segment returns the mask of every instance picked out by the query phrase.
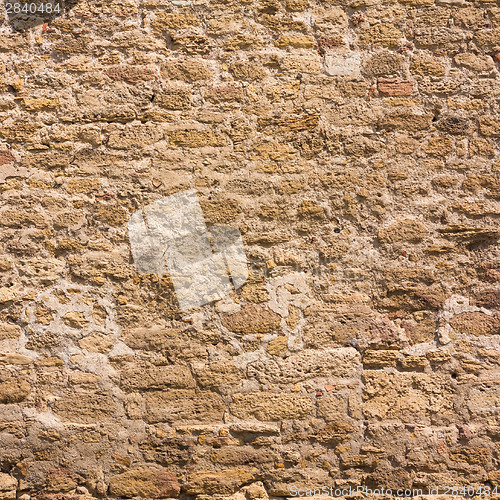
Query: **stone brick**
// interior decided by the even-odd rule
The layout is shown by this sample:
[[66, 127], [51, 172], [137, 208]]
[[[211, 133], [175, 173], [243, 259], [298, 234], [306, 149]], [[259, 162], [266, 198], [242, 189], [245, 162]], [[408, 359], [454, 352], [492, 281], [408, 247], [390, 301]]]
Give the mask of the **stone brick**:
[[150, 81], [158, 77], [154, 69], [146, 67], [120, 65], [111, 67], [105, 72], [113, 81], [123, 81], [132, 84], [137, 84], [141, 82]]
[[500, 119], [496, 118], [492, 116], [484, 116], [479, 118], [479, 129], [482, 134], [487, 136], [491, 136], [495, 137], [500, 136]]
[[226, 407], [222, 399], [218, 394], [209, 392], [197, 392], [191, 389], [168, 389], [168, 390], [148, 392], [145, 396], [145, 403], [146, 411], [142, 418], [148, 423], [163, 422], [176, 422], [183, 421], [187, 423], [206, 422], [221, 422], [222, 416]]
[[244, 307], [238, 312], [229, 315], [222, 318], [222, 323], [224, 327], [233, 332], [242, 334], [259, 333], [269, 333], [279, 328], [281, 321], [281, 317], [276, 313], [265, 306], [251, 304]]
[[416, 74], [424, 76], [436, 76], [440, 77], [445, 75], [445, 69], [443, 65], [439, 59], [421, 55], [412, 58], [410, 65], [410, 71], [412, 74]]
[[230, 412], [237, 417], [243, 419], [253, 418], [262, 421], [275, 421], [291, 419], [301, 419], [313, 415], [314, 405], [312, 401], [307, 397], [302, 395], [291, 393], [251, 392], [249, 393], [237, 393], [233, 394], [233, 400], [230, 406]]
[[213, 72], [205, 60], [199, 60], [192, 58], [183, 60], [168, 61], [161, 66], [161, 76], [166, 79], [190, 81], [195, 81], [206, 80], [212, 76]]
[[330, 76], [358, 76], [360, 72], [361, 58], [361, 54], [358, 52], [348, 52], [340, 53], [330, 53], [325, 56], [325, 73]]
[[308, 379], [323, 377], [353, 378], [361, 367], [359, 354], [352, 348], [341, 348], [339, 349], [328, 349], [317, 351], [307, 349], [297, 354], [293, 354], [283, 359], [259, 360], [252, 363], [247, 367], [248, 373], [263, 383], [270, 382], [283, 384], [301, 382]]
[[375, 25], [365, 28], [360, 32], [358, 40], [361, 45], [368, 45], [388, 47], [393, 47], [399, 44], [402, 36], [401, 31], [392, 24], [375, 24]]
[[189, 89], [180, 87], [176, 88], [172, 87], [166, 89], [162, 92], [154, 96], [154, 101], [158, 106], [173, 110], [184, 110], [189, 108], [191, 104], [191, 93]]
[[491, 316], [481, 312], [464, 312], [455, 316], [450, 320], [450, 324], [457, 333], [464, 334], [471, 334], [476, 336], [487, 335], [494, 335], [500, 333], [500, 318], [493, 316]]
[[239, 61], [234, 63], [230, 66], [230, 70], [233, 75], [237, 79], [245, 81], [251, 81], [263, 79], [267, 73], [265, 67], [259, 63], [248, 61]]
[[414, 132], [420, 130], [424, 130], [430, 126], [433, 118], [431, 114], [415, 114], [408, 111], [399, 111], [387, 114], [379, 120], [379, 127], [383, 129], [392, 130], [406, 130]]
[[311, 36], [296, 36], [282, 35], [275, 43], [276, 47], [282, 48], [290, 46], [296, 48], [303, 48], [307, 49], [309, 48], [313, 48], [315, 44], [315, 39]]
[[176, 474], [165, 469], [156, 469], [145, 467], [138, 467], [117, 475], [111, 476], [109, 484], [109, 491], [111, 495], [128, 498], [134, 498], [138, 497], [143, 498], [174, 498], [178, 496], [180, 492], [180, 486]]
[[480, 56], [470, 53], [462, 53], [456, 55], [454, 59], [456, 64], [467, 68], [476, 72], [486, 72], [490, 71], [494, 69], [494, 64], [493, 59], [489, 56]]
[[9, 404], [18, 403], [24, 401], [31, 392], [31, 386], [26, 377], [22, 374], [18, 374], [0, 366], [0, 404]]
[[160, 33], [163, 31], [176, 30], [180, 30], [199, 25], [199, 20], [190, 14], [184, 15], [178, 13], [166, 12], [157, 12], [154, 19], [151, 23], [151, 29], [156, 33]]
[[230, 495], [240, 489], [243, 485], [251, 482], [255, 478], [252, 472], [239, 468], [234, 468], [221, 471], [199, 471], [188, 475], [182, 489], [187, 495]]
[[385, 77], [399, 74], [403, 68], [403, 58], [399, 55], [386, 50], [382, 50], [372, 55], [364, 64], [362, 70], [363, 74], [372, 77]]
[[442, 156], [446, 156], [452, 151], [453, 145], [452, 141], [447, 137], [433, 137], [423, 146], [423, 150], [429, 155]]
[[17, 480], [13, 477], [8, 474], [4, 473], [0, 473], [0, 499], [5, 500], [16, 500], [16, 492], [18, 484]]
[[100, 394], [92, 392], [84, 392], [78, 393], [74, 392], [60, 397], [54, 403], [53, 411], [58, 415], [76, 422], [100, 421], [111, 417], [115, 414], [117, 407], [112, 397], [106, 394]]
[[218, 134], [211, 130], [207, 129], [178, 129], [176, 130], [168, 131], [167, 134], [170, 144], [174, 147], [197, 148], [205, 146], [215, 146], [213, 147], [223, 146], [226, 142], [225, 138], [222, 135]]
[[363, 394], [363, 411], [365, 418], [378, 420], [389, 419], [397, 419], [404, 422], [413, 422], [417, 416], [420, 422], [445, 422], [451, 418], [453, 407], [453, 390], [450, 384], [450, 378], [444, 375], [404, 372], [388, 373], [382, 370], [365, 370], [363, 377], [365, 382]]
[[305, 73], [316, 74], [320, 72], [321, 61], [319, 55], [315, 54], [291, 54], [286, 56], [285, 56], [281, 62], [281, 70], [285, 73]]
[[125, 392], [152, 390], [158, 390], [168, 387], [184, 389], [194, 388], [196, 384], [189, 368], [180, 366], [171, 365], [164, 366], [160, 365], [158, 366], [147, 364], [145, 365], [138, 363], [131, 366], [127, 367], [120, 371], [120, 385]]
[[411, 95], [413, 90], [413, 82], [406, 80], [399, 80], [395, 78], [378, 78], [378, 90], [381, 95], [392, 96], [402, 96]]
[[414, 243], [422, 240], [427, 235], [428, 231], [422, 223], [416, 220], [410, 219], [405, 219], [394, 223], [393, 223], [386, 227], [379, 230], [378, 237], [381, 242], [386, 243], [395, 243], [404, 241], [405, 242]]

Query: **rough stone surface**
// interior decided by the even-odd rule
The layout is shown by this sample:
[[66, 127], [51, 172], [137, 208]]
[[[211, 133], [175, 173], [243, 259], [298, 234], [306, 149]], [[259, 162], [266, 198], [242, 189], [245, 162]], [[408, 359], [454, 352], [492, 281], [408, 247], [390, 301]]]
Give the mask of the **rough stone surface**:
[[[62, 13], [27, 19], [3, 16], [0, 43], [0, 500], [80, 500], [99, 499], [264, 500], [294, 497], [292, 488], [312, 490], [323, 487], [417, 488], [500, 487], [500, 249], [500, 73], [500, 9], [495, 1], [437, 0], [105, 0], [67, 0]], [[127, 226], [130, 215], [165, 196], [195, 188], [208, 226], [220, 224], [240, 229], [248, 261], [249, 281], [223, 299], [188, 312], [180, 310], [171, 276], [139, 273], [133, 263]]]

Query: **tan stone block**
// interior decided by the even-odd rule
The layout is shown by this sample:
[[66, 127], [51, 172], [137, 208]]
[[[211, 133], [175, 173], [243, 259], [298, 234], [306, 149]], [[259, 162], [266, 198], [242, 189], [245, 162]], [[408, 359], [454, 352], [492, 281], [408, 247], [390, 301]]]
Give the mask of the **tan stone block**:
[[188, 88], [180, 87], [170, 87], [165, 89], [160, 93], [155, 95], [154, 99], [154, 103], [159, 106], [167, 109], [174, 110], [185, 110], [191, 108], [191, 93]]
[[457, 65], [466, 67], [471, 70], [477, 72], [488, 72], [494, 69], [494, 64], [493, 59], [489, 56], [483, 56], [470, 53], [462, 53], [456, 55], [454, 59]]
[[311, 130], [317, 127], [319, 122], [319, 116], [302, 116], [298, 117], [268, 118], [258, 118], [258, 126], [261, 131], [268, 128], [276, 131], [287, 132], [294, 132], [306, 130]]
[[112, 226], [120, 226], [126, 223], [129, 217], [129, 212], [123, 207], [119, 205], [115, 204], [111, 205], [105, 204], [99, 204], [95, 210], [95, 215], [97, 219], [103, 221]]
[[31, 386], [25, 375], [11, 370], [7, 368], [0, 367], [0, 404], [8, 404], [19, 403], [25, 400], [31, 391]]
[[217, 388], [221, 386], [236, 386], [240, 384], [244, 377], [242, 372], [237, 368], [235, 364], [229, 361], [223, 361], [219, 362], [213, 362], [201, 366], [195, 365], [193, 369], [198, 384], [203, 388]]
[[123, 149], [129, 149], [134, 147], [141, 148], [146, 145], [151, 145], [162, 139], [164, 135], [162, 130], [156, 125], [146, 124], [142, 125], [134, 125], [115, 130], [110, 133], [108, 141], [108, 145], [110, 148]]
[[360, 32], [358, 40], [361, 45], [369, 45], [371, 44], [375, 46], [392, 47], [398, 45], [400, 42], [402, 35], [401, 31], [392, 24], [375, 24], [375, 25], [365, 28]]
[[410, 68], [410, 72], [413, 74], [418, 74], [424, 76], [432, 75], [433, 76], [444, 76], [445, 72], [445, 68], [439, 59], [421, 55], [419, 55], [411, 59]]
[[446, 137], [431, 137], [428, 141], [423, 147], [423, 149], [426, 153], [430, 155], [441, 156], [447, 156], [452, 150], [453, 144], [450, 138]]
[[281, 317], [276, 313], [265, 306], [252, 304], [242, 307], [241, 311], [222, 317], [222, 325], [229, 330], [233, 332], [242, 334], [261, 333], [269, 333], [280, 328]]
[[471, 334], [476, 336], [500, 334], [500, 318], [497, 316], [490, 315], [480, 312], [463, 312], [453, 317], [450, 321], [450, 325], [457, 333], [464, 334]]
[[284, 73], [305, 73], [316, 74], [320, 73], [321, 61], [320, 56], [316, 54], [291, 54], [283, 57], [280, 65], [281, 69]]
[[287, 350], [288, 340], [287, 336], [280, 336], [270, 341], [266, 348], [266, 353], [276, 356], [280, 356], [285, 354]]
[[491, 460], [491, 450], [487, 448], [483, 447], [473, 446], [459, 446], [448, 452], [450, 459], [456, 462], [463, 462], [468, 463], [472, 465], [477, 465], [486, 466]]
[[495, 149], [493, 145], [486, 139], [480, 137], [476, 137], [471, 139], [469, 143], [469, 152], [471, 156], [479, 156], [490, 157], [495, 155]]
[[111, 495], [128, 498], [136, 497], [145, 498], [173, 498], [178, 496], [180, 492], [180, 486], [176, 474], [165, 469], [159, 468], [138, 467], [117, 475], [111, 477], [109, 484], [109, 491]]
[[89, 323], [82, 312], [74, 311], [66, 313], [64, 317], [62, 318], [64, 323], [68, 326], [79, 329], [85, 328]]
[[207, 391], [199, 392], [189, 389], [168, 389], [168, 390], [148, 392], [145, 396], [146, 411], [142, 418], [148, 423], [163, 422], [175, 422], [184, 421], [188, 423], [205, 422], [221, 422], [224, 411], [226, 407], [220, 395], [216, 393]]
[[128, 65], [117, 65], [119, 66], [114, 66], [106, 70], [106, 74], [114, 81], [122, 81], [133, 84], [136, 84], [141, 82], [154, 80], [157, 76], [156, 72], [153, 68]]
[[201, 471], [190, 474], [186, 477], [186, 483], [182, 486], [187, 495], [228, 495], [234, 493], [245, 484], [249, 483], [254, 479], [254, 475], [249, 471], [239, 468], [233, 468], [220, 471]]
[[53, 410], [56, 414], [73, 421], [100, 421], [105, 418], [111, 418], [116, 412], [117, 406], [112, 397], [106, 394], [90, 392], [73, 392], [58, 398], [54, 404]]
[[391, 373], [381, 370], [365, 370], [363, 374], [364, 382], [363, 403], [363, 411], [365, 418], [378, 420], [391, 419], [397, 419], [403, 422], [412, 422], [418, 417], [420, 422], [429, 421], [430, 418], [437, 421], [447, 421], [453, 414], [453, 389], [451, 385], [449, 375], [441, 374], [429, 374], [410, 372], [397, 372]]
[[160, 12], [155, 12], [155, 17], [151, 24], [151, 28], [154, 33], [160, 33], [164, 31], [175, 30], [180, 30], [199, 25], [200, 21], [195, 17], [190, 14], [185, 15], [173, 12]]
[[496, 137], [500, 136], [500, 118], [496, 118], [493, 116], [483, 116], [479, 118], [479, 130], [483, 135]]
[[16, 353], [0, 353], [0, 365], [28, 365], [33, 363], [33, 359], [28, 356], [26, 356]]
[[247, 61], [239, 61], [232, 64], [229, 69], [236, 79], [247, 81], [252, 81], [264, 79], [267, 74], [267, 71], [263, 65], [259, 63], [255, 62]]
[[241, 85], [229, 84], [215, 86], [208, 89], [204, 92], [204, 98], [209, 101], [215, 103], [231, 102], [233, 101], [238, 102], [243, 100], [245, 96], [244, 88]]
[[275, 46], [280, 48], [284, 48], [290, 46], [296, 48], [304, 48], [306, 49], [315, 47], [315, 41], [314, 37], [310, 36], [299, 36], [287, 35], [283, 35], [275, 41]]
[[174, 147], [197, 148], [205, 146], [212, 146], [216, 147], [225, 145], [227, 140], [222, 136], [209, 129], [180, 129], [176, 130], [168, 131], [167, 134], [169, 140], [169, 144]]
[[395, 243], [404, 241], [413, 243], [418, 242], [424, 238], [429, 233], [425, 227], [421, 222], [411, 219], [404, 219], [393, 223], [386, 227], [379, 230], [378, 237], [381, 242], [386, 243]]
[[66, 189], [69, 193], [74, 194], [81, 194], [79, 193], [88, 194], [97, 191], [101, 188], [101, 183], [99, 179], [87, 178], [80, 179], [69, 179], [66, 185]]
[[429, 114], [416, 114], [409, 111], [398, 111], [384, 115], [379, 121], [379, 127], [383, 129], [402, 131], [415, 131], [424, 130], [431, 125], [433, 116]]
[[305, 10], [308, 6], [308, 1], [306, 0], [286, 0], [286, 6], [287, 10], [298, 12]]
[[224, 43], [224, 50], [228, 51], [245, 50], [254, 50], [261, 47], [263, 45], [263, 41], [260, 37], [247, 33], [239, 33], [232, 37]]
[[0, 341], [7, 340], [18, 340], [21, 334], [21, 329], [19, 325], [8, 323], [0, 323]]
[[173, 43], [173, 49], [188, 54], [207, 54], [212, 48], [211, 39], [207, 36], [195, 34], [177, 33], [173, 31], [169, 33]]
[[183, 60], [178, 60], [168, 61], [161, 66], [161, 78], [188, 81], [186, 82], [204, 80], [210, 78], [213, 74], [212, 70], [205, 60], [198, 60], [194, 58]]
[[17, 479], [5, 473], [0, 473], [0, 500], [16, 500], [16, 492], [18, 484]]
[[12, 121], [7, 124], [3, 123], [0, 127], [0, 136], [9, 142], [32, 142], [35, 135], [41, 127], [37, 124], [22, 120], [17, 121]]
[[94, 332], [81, 339], [78, 343], [81, 348], [86, 350], [90, 352], [107, 353], [112, 349], [115, 342], [114, 335], [106, 335], [99, 332]]
[[240, 205], [234, 199], [224, 198], [222, 199], [206, 200], [204, 199], [200, 200], [200, 205], [202, 209], [206, 224], [226, 224], [235, 221], [242, 212]]
[[59, 98], [21, 98], [21, 104], [26, 110], [31, 111], [51, 111], [57, 109], [59, 106]]
[[390, 366], [395, 367], [399, 358], [398, 351], [388, 350], [368, 350], [364, 352], [363, 361], [363, 365], [368, 368], [381, 368]]
[[162, 365], [156, 366], [152, 364], [137, 362], [120, 370], [120, 385], [125, 392], [141, 392], [147, 390], [160, 390], [169, 387], [173, 388], [188, 389], [194, 388], [196, 384], [189, 368], [185, 366], [171, 365]]

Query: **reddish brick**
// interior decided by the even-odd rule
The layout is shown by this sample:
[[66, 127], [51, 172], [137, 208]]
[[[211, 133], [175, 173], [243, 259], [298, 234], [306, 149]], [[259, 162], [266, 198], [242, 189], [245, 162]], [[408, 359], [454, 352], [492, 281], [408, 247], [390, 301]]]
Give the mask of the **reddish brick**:
[[413, 82], [408, 80], [400, 80], [396, 78], [378, 78], [378, 90], [382, 95], [391, 96], [406, 96], [411, 95], [413, 87]]

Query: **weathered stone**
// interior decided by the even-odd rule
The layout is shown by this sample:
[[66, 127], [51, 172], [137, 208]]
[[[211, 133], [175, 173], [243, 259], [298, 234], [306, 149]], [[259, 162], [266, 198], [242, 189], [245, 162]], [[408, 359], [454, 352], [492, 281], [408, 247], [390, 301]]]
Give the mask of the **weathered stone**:
[[201, 494], [210, 495], [228, 495], [234, 493], [244, 485], [252, 481], [255, 477], [251, 472], [244, 469], [234, 468], [236, 469], [228, 469], [221, 471], [202, 471], [193, 473], [188, 475], [185, 482], [182, 487], [183, 492], [189, 495], [197, 495]]
[[500, 318], [495, 316], [491, 316], [481, 312], [464, 312], [455, 316], [450, 320], [450, 324], [457, 333], [470, 334], [477, 336], [486, 335], [494, 335], [500, 333]]
[[386, 227], [379, 230], [378, 237], [381, 242], [386, 243], [408, 242], [413, 243], [420, 241], [429, 233], [422, 223], [413, 219], [405, 219], [393, 223]]
[[156, 469], [144, 467], [139, 467], [130, 470], [118, 475], [112, 476], [109, 483], [109, 491], [111, 495], [128, 498], [133, 498], [137, 497], [144, 498], [173, 498], [178, 496], [180, 492], [180, 486], [176, 474], [165, 469]]
[[218, 394], [209, 392], [199, 392], [189, 389], [168, 389], [168, 390], [148, 392], [145, 397], [146, 412], [143, 416], [144, 420], [151, 423], [158, 422], [175, 422], [182, 421], [195, 423], [205, 421], [220, 422], [225, 409], [225, 405], [222, 399]]
[[18, 484], [17, 480], [13, 477], [8, 474], [4, 473], [0, 473], [0, 499], [5, 500], [16, 500], [16, 492]]
[[312, 415], [314, 407], [313, 403], [308, 397], [301, 395], [289, 393], [254, 392], [252, 393], [237, 393], [233, 395], [233, 401], [230, 406], [230, 412], [239, 418], [254, 418], [261, 421], [272, 421], [288, 419], [300, 419]]
[[99, 394], [91, 392], [74, 393], [59, 397], [54, 404], [54, 412], [62, 417], [77, 421], [99, 421], [104, 418], [109, 418], [113, 416], [116, 410], [116, 404], [111, 396], [104, 394]]
[[276, 313], [265, 306], [257, 305], [247, 305], [238, 312], [222, 318], [222, 325], [231, 331], [242, 334], [259, 333], [266, 333], [271, 332], [279, 328], [281, 321], [281, 317]]
[[411, 95], [413, 90], [413, 82], [406, 80], [400, 80], [393, 78], [378, 78], [378, 90], [381, 95], [394, 96], [402, 96]]

